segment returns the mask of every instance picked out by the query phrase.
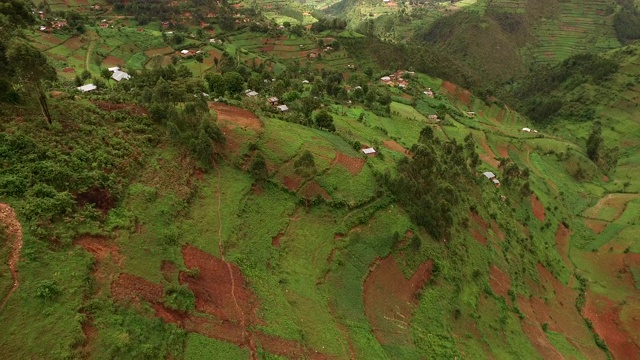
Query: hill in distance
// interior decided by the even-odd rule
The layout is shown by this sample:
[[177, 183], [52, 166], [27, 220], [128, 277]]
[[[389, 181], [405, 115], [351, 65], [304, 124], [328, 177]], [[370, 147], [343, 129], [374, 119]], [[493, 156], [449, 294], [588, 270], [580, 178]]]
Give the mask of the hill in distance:
[[[342, 19], [323, 19], [314, 10], [331, 4], [245, 3], [122, 3], [23, 4], [17, 1], [1, 7], [0, 24], [24, 18], [21, 31], [2, 33], [0, 51], [8, 69], [0, 87], [3, 103], [0, 126], [1, 321], [0, 350], [1, 358], [360, 359], [482, 358], [637, 358], [640, 354], [638, 338], [640, 251], [636, 239], [639, 206], [637, 91], [638, 47], [630, 45], [599, 54], [573, 56], [522, 78], [503, 99], [485, 98], [451, 81], [409, 69], [385, 68], [385, 63], [367, 54], [382, 43], [353, 29]], [[462, 10], [441, 16], [486, 16], [497, 3], [456, 4]], [[132, 76], [127, 80], [111, 80], [114, 65]], [[520, 7], [500, 1], [505, 13], [518, 13]], [[78, 85], [97, 84], [95, 91], [79, 92]], [[374, 147], [376, 156], [366, 156], [361, 149]], [[14, 61], [27, 52], [32, 62]], [[64, 17], [67, 26], [54, 27]]]

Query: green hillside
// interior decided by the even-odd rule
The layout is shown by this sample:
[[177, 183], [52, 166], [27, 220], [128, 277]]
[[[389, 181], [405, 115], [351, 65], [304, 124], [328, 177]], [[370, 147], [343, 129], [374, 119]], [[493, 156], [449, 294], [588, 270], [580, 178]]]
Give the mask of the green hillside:
[[[532, 73], [520, 58], [540, 37], [517, 24], [568, 24], [593, 32], [602, 3], [535, 4], [528, 1], [461, 2], [423, 35], [450, 53], [425, 55], [422, 45], [384, 43], [339, 19], [324, 19], [307, 5], [285, 3], [160, 5], [133, 1], [105, 3], [97, 10], [84, 3], [48, 5], [78, 11], [83, 21], [50, 32], [38, 30], [52, 21], [30, 16], [39, 12], [16, 1], [0, 6], [0, 102], [0, 260], [0, 356], [4, 359], [45, 358], [300, 359], [547, 358], [640, 358], [640, 343], [636, 335], [640, 295], [640, 249], [636, 241], [640, 207], [636, 79], [640, 56], [635, 44], [600, 54], [571, 55], [595, 46], [590, 35], [560, 38], [561, 47], [550, 47], [561, 61]], [[502, 72], [523, 75], [510, 84], [503, 99], [487, 98], [433, 74], [500, 78], [501, 72], [477, 59], [481, 55], [507, 66]], [[110, 80], [112, 65], [132, 75], [129, 80]], [[596, 39], [603, 49], [618, 46], [608, 33]], [[92, 82], [98, 88], [82, 93], [77, 87]], [[453, 59], [446, 69], [433, 59]], [[454, 57], [467, 44], [467, 58]], [[11, 19], [21, 29], [3, 27]], [[511, 24], [517, 30], [507, 34], [504, 25]], [[488, 50], [504, 45], [505, 54]]]

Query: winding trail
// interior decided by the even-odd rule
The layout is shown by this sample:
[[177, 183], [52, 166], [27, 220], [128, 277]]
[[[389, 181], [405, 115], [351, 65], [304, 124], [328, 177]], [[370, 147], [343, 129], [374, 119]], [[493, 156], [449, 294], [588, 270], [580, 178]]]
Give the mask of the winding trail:
[[19, 281], [16, 267], [19, 259], [23, 243], [22, 232], [22, 228], [20, 223], [18, 220], [14, 210], [6, 204], [0, 203], [0, 222], [4, 223], [7, 229], [7, 234], [10, 240], [13, 240], [12, 247], [12, 251], [8, 263], [13, 280], [13, 286], [0, 305], [0, 310], [3, 309], [10, 297], [19, 286]]
[[216, 190], [218, 198], [217, 210], [218, 224], [218, 245], [220, 258], [227, 266], [229, 273], [231, 284], [231, 295], [241, 319], [241, 325], [243, 341], [247, 341], [251, 360], [258, 360], [256, 348], [252, 333], [246, 331], [247, 327], [245, 321], [245, 315], [242, 309], [239, 305], [235, 293], [235, 289], [236, 287], [233, 272], [230, 263], [225, 260], [222, 242], [222, 227], [221, 204], [221, 172], [219, 166], [214, 162], [217, 173], [217, 183]]
[[92, 52], [95, 45], [96, 37], [95, 39], [95, 35], [92, 31], [89, 34], [89, 40], [90, 42], [88, 46], [87, 51], [85, 58], [85, 70], [89, 71], [89, 63], [91, 55]]

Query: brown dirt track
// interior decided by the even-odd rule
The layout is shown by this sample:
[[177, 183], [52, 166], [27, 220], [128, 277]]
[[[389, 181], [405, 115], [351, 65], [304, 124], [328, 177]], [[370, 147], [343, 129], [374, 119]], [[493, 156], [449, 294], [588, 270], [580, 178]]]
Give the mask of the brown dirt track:
[[336, 156], [333, 162], [340, 165], [344, 167], [351, 173], [355, 175], [359, 173], [364, 165], [366, 160], [363, 158], [357, 158], [346, 155], [336, 151]]
[[410, 334], [409, 324], [413, 308], [417, 302], [415, 295], [424, 286], [431, 276], [433, 265], [432, 261], [428, 261], [420, 265], [410, 279], [406, 279], [394, 257], [390, 256], [375, 261], [370, 267], [370, 271], [363, 284], [363, 297], [365, 313], [373, 330], [374, 336], [383, 344], [411, 345], [413, 343]]
[[401, 145], [395, 141], [393, 140], [386, 140], [384, 141], [383, 142], [383, 146], [390, 150], [401, 153], [405, 155], [409, 154], [407, 149], [406, 149]]
[[9, 269], [13, 280], [13, 285], [0, 304], [0, 309], [4, 308], [11, 295], [15, 292], [19, 285], [19, 281], [17, 269], [17, 265], [20, 257], [21, 250], [23, 245], [22, 228], [20, 223], [17, 218], [15, 211], [8, 205], [0, 203], [0, 220], [3, 224], [7, 235], [8, 240], [12, 249], [8, 262]]

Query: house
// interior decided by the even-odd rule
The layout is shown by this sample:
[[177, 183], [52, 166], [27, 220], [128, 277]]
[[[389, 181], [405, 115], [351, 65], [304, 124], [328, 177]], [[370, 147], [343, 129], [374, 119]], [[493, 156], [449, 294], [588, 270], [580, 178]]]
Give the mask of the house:
[[436, 121], [438, 120], [438, 118], [437, 114], [432, 114], [434, 115], [429, 115], [428, 118], [429, 120]]
[[302, 84], [309, 84], [309, 81], [307, 80], [302, 80]]
[[55, 29], [60, 29], [67, 26], [67, 21], [63, 20], [64, 21], [57, 21], [52, 23], [52, 27]]
[[47, 27], [45, 26], [41, 26], [40, 25], [39, 30], [45, 32], [43, 31], [47, 31]]
[[318, 57], [318, 53], [312, 52], [313, 53], [309, 53], [308, 56], [311, 59], [316, 59]]
[[102, 28], [108, 28], [109, 26], [109, 24], [105, 22], [101, 22], [99, 26]]
[[476, 113], [474, 112], [469, 111], [468, 113], [467, 111], [467, 116], [474, 118], [476, 115]]
[[83, 92], [87, 92], [92, 91], [98, 88], [97, 87], [97, 86], [93, 84], [89, 84], [85, 85], [82, 86], [76, 88]]
[[527, 132], [531, 132], [531, 129], [526, 127], [525, 127], [520, 131]]
[[375, 156], [376, 153], [375, 149], [368, 147], [370, 148], [364, 148], [361, 150], [365, 155], [370, 156]]
[[392, 80], [391, 79], [390, 76], [382, 76], [380, 80], [384, 82], [388, 82]]
[[131, 77], [128, 73], [117, 70], [118, 71], [114, 71], [111, 78], [118, 82], [124, 79], [129, 80]]
[[286, 106], [288, 105], [280, 105], [276, 107], [280, 112], [285, 112], [289, 110], [290, 109]]
[[246, 90], [248, 91], [245, 91], [246, 96], [250, 97], [254, 97], [258, 96], [258, 93], [256, 91], [250, 90]]
[[424, 93], [425, 95], [431, 98], [434, 98], [434, 93], [431, 88], [427, 88], [426, 92], [425, 90]]
[[494, 173], [487, 171], [489, 172], [484, 172], [483, 175], [488, 179], [494, 183], [496, 187], [498, 187], [500, 186], [500, 182], [496, 177]]
[[115, 67], [111, 67], [107, 69], [111, 72], [115, 72], [120, 70], [120, 68], [116, 66]]
[[271, 106], [274, 106], [278, 104], [278, 100], [280, 100], [276, 97], [271, 97], [267, 99], [269, 100], [268, 101]]
[[496, 177], [494, 173], [487, 171], [489, 172], [485, 172], [482, 174], [490, 180]]

